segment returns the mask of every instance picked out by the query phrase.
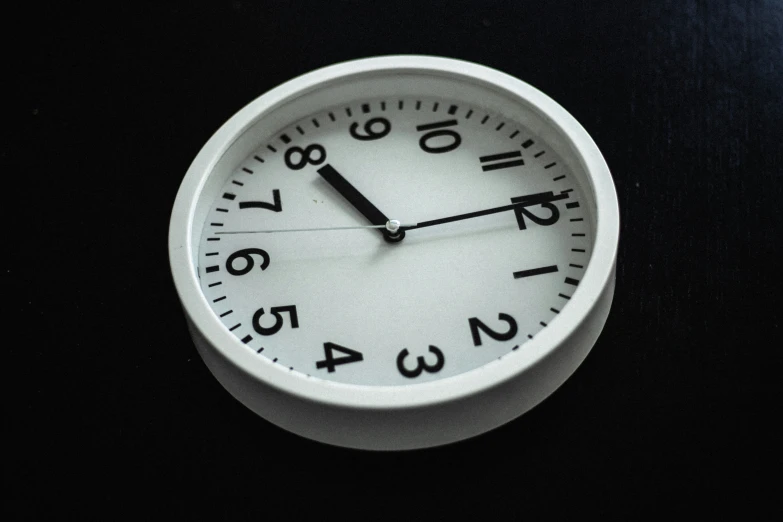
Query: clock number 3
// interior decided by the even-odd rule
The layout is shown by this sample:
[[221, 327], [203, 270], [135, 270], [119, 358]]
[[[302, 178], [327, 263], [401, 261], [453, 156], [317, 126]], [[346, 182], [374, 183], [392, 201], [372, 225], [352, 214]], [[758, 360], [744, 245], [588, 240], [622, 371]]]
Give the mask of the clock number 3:
[[417, 367], [412, 370], [407, 368], [405, 364], [405, 360], [409, 354], [408, 349], [403, 349], [399, 354], [397, 358], [397, 366], [400, 373], [407, 378], [414, 378], [419, 376], [424, 370], [428, 373], [437, 373], [444, 367], [445, 359], [442, 351], [435, 346], [431, 345], [429, 347], [429, 351], [435, 355], [437, 359], [434, 365], [428, 365], [425, 360], [424, 356], [417, 356]]
[[474, 346], [478, 346], [482, 345], [480, 331], [493, 339], [500, 341], [506, 341], [512, 339], [518, 332], [518, 325], [511, 315], [500, 313], [497, 318], [509, 324], [509, 330], [505, 332], [497, 332], [489, 328], [487, 325], [477, 318], [469, 318], [469, 324], [472, 335]]
[[261, 308], [254, 313], [252, 320], [252, 324], [255, 331], [261, 335], [266, 336], [272, 335], [278, 332], [283, 327], [284, 321], [282, 313], [286, 312], [290, 315], [291, 328], [298, 328], [298, 319], [295, 305], [289, 305], [287, 306], [271, 307], [270, 312], [275, 318], [275, 323], [270, 327], [265, 327], [261, 326], [260, 321], [261, 316], [265, 313], [263, 308]]

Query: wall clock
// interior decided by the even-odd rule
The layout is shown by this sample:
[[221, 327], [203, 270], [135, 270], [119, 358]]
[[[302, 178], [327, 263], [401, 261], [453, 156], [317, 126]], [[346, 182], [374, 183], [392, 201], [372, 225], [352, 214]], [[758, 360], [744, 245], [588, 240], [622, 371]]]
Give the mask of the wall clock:
[[475, 436], [514, 419], [547, 397], [571, 375], [592, 348], [605, 322], [612, 300], [619, 227], [617, 198], [608, 167], [593, 141], [574, 118], [547, 96], [518, 79], [487, 67], [452, 59], [418, 56], [391, 56], [352, 61], [320, 69], [287, 82], [256, 99], [227, 121], [202, 148], [187, 172], [176, 199], [170, 223], [169, 250], [172, 274], [196, 347], [212, 373], [233, 396], [268, 421], [300, 435], [331, 444], [366, 449], [412, 449], [448, 443]]

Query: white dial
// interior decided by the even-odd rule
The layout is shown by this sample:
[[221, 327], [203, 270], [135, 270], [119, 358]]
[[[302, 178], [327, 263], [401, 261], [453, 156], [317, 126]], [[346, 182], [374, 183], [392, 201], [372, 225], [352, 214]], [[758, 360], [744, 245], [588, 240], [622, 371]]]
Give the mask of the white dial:
[[[463, 100], [424, 97], [396, 96], [354, 100], [296, 119], [260, 145], [238, 165], [213, 202], [198, 246], [201, 288], [222, 323], [256, 353], [296, 372], [342, 382], [372, 385], [404, 385], [452, 376], [479, 367], [523, 345], [566, 307], [584, 272], [591, 252], [590, 215], [577, 179], [545, 140], [520, 123]], [[385, 242], [386, 229], [339, 229], [343, 227], [380, 224], [395, 218], [405, 225], [509, 205], [527, 198], [532, 204], [482, 216], [408, 230], [402, 241]], [[338, 175], [385, 215], [379, 222], [371, 221], [328, 181]], [[324, 364], [334, 344], [343, 347], [341, 365]], [[417, 371], [419, 355], [424, 355], [426, 369]], [[274, 233], [225, 233], [260, 230], [278, 230]], [[281, 309], [282, 322], [271, 312]]]
[[[202, 150], [184, 181], [171, 222], [171, 265], [200, 352], [222, 383], [250, 408], [288, 429], [331, 443], [370, 448], [408, 448], [443, 443], [473, 435], [511, 419], [548, 395], [571, 373], [591, 347], [609, 311], [617, 240], [616, 196], [604, 161], [581, 127], [551, 100], [519, 81], [481, 66], [437, 58], [393, 57], [350, 62], [311, 73], [261, 97], [229, 121]], [[524, 391], [517, 404], [486, 405], [495, 390], [511, 385]], [[466, 423], [450, 430], [411, 421], [418, 408], [431, 422], [444, 415], [450, 423]], [[471, 413], [469, 403], [484, 411]]]

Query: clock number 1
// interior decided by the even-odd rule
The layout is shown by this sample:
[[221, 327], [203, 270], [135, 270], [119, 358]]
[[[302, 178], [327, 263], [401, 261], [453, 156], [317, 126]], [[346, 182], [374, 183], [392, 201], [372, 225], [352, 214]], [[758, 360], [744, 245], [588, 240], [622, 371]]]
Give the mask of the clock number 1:
[[500, 313], [498, 319], [507, 323], [510, 326], [506, 332], [498, 332], [491, 329], [483, 322], [477, 318], [469, 318], [469, 324], [474, 344], [474, 346], [478, 346], [482, 345], [480, 331], [493, 339], [500, 341], [506, 341], [512, 339], [518, 332], [518, 325], [511, 315]]
[[396, 361], [399, 372], [404, 376], [408, 378], [414, 378], [419, 376], [424, 371], [428, 373], [437, 373], [444, 367], [445, 359], [442, 351], [438, 348], [430, 344], [429, 349], [431, 353], [435, 354], [436, 358], [435, 364], [430, 365], [426, 363], [424, 356], [417, 356], [417, 366], [412, 370], [406, 367], [405, 360], [409, 354], [408, 350], [404, 349], [399, 353]]
[[289, 305], [287, 306], [271, 307], [270, 312], [275, 318], [275, 323], [270, 327], [265, 327], [261, 326], [260, 321], [261, 316], [265, 313], [263, 308], [261, 308], [254, 313], [252, 320], [252, 324], [255, 331], [261, 335], [266, 336], [272, 335], [278, 332], [283, 327], [284, 321], [282, 313], [286, 312], [290, 315], [291, 328], [298, 328], [298, 319], [295, 305]]

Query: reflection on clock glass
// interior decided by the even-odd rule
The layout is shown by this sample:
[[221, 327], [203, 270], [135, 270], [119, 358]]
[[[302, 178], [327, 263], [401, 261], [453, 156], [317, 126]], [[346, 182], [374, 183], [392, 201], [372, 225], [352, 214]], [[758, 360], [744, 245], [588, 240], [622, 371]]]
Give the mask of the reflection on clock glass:
[[[302, 375], [348, 383], [375, 385], [407, 385], [453, 376], [479, 367], [514, 350], [520, 350], [567, 306], [583, 275], [591, 252], [592, 221], [580, 184], [549, 145], [524, 126], [478, 106], [436, 97], [390, 97], [357, 100], [308, 115], [287, 125], [236, 166], [209, 210], [198, 250], [200, 284], [213, 312], [248, 349]], [[386, 223], [399, 220], [400, 229]]]

